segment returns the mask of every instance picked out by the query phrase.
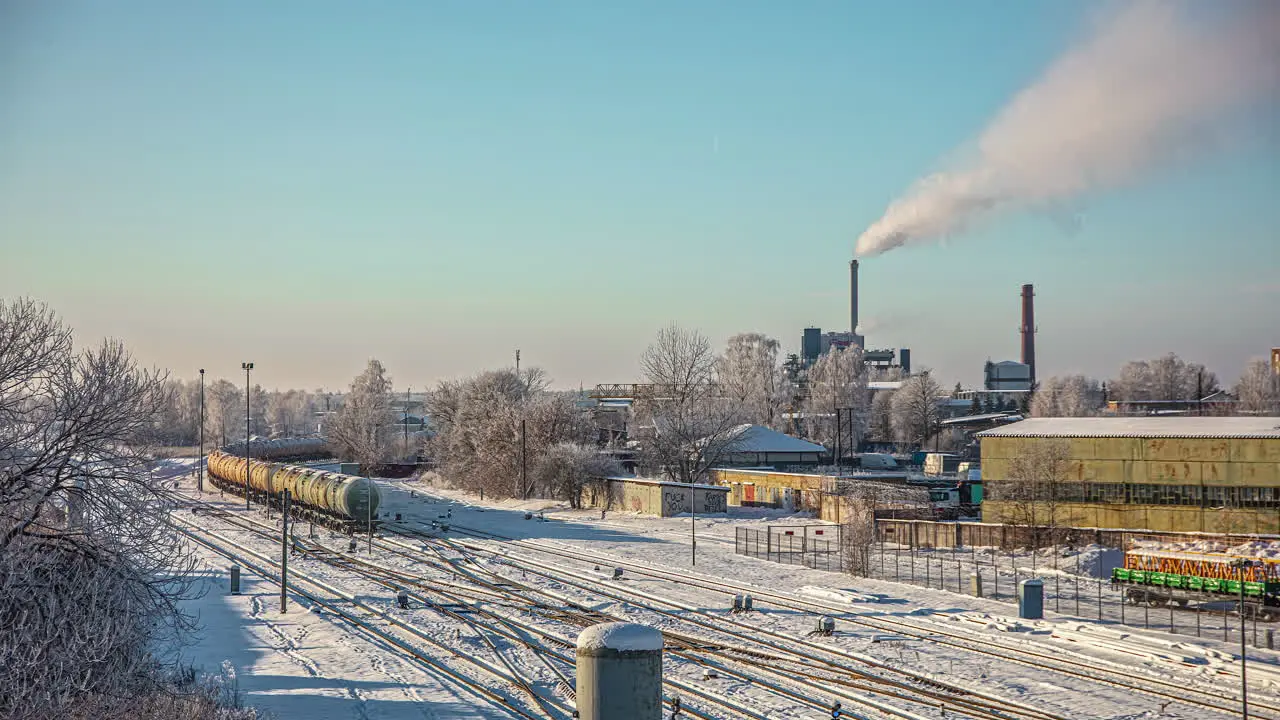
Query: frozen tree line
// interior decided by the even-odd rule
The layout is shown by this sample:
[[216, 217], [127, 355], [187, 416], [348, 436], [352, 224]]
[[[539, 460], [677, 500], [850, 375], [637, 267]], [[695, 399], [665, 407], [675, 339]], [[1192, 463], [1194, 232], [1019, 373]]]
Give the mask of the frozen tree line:
[[170, 496], [151, 474], [145, 449], [154, 441], [154, 430], [173, 397], [164, 372], [140, 367], [118, 341], [77, 348], [71, 332], [47, 306], [31, 300], [0, 301], [0, 718], [92, 718], [231, 717], [217, 708], [213, 697], [186, 682], [174, 683], [172, 658], [157, 654], [161, 648], [177, 648], [194, 625], [179, 603], [191, 594], [195, 559], [188, 545], [180, 541], [169, 521]]
[[[1107, 401], [1195, 401], [1213, 395], [1223, 389], [1216, 375], [1201, 364], [1186, 361], [1175, 354], [1170, 353], [1154, 359], [1131, 361], [1122, 366], [1117, 376], [1106, 383], [1078, 374], [1051, 377], [1040, 383], [1033, 397], [1031, 412], [1036, 417], [1076, 417], [1100, 414]], [[1273, 372], [1267, 360], [1257, 359], [1248, 363], [1236, 384], [1228, 390], [1236, 401], [1235, 413], [1245, 415], [1280, 415], [1280, 377]]]

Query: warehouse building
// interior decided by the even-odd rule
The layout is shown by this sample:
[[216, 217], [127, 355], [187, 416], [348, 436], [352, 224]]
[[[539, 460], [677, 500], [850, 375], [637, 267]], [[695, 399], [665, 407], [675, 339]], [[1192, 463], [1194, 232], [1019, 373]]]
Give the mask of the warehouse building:
[[987, 495], [983, 505], [983, 519], [988, 522], [1018, 522], [1025, 517], [1029, 497], [1037, 498], [1037, 513], [1046, 512], [1046, 480], [1030, 493], [1009, 473], [1011, 461], [1028, 451], [1034, 444], [1061, 441], [1070, 451], [1065, 476], [1052, 481], [1055, 525], [1159, 531], [1280, 534], [1280, 417], [1142, 417], [1138, 418], [1035, 418], [979, 433], [982, 473]]

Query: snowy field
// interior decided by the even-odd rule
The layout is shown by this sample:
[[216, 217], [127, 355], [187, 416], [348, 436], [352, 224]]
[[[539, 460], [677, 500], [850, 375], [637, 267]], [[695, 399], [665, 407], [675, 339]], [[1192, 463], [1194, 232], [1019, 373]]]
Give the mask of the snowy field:
[[[1010, 604], [885, 580], [863, 579], [734, 555], [735, 529], [816, 522], [779, 511], [751, 509], [697, 520], [697, 565], [690, 568], [690, 517], [661, 519], [619, 512], [572, 510], [544, 501], [484, 503], [468, 495], [415, 482], [383, 481], [383, 521], [402, 518], [382, 532], [370, 558], [362, 540], [355, 557], [448, 587], [498, 575], [569, 607], [661, 627], [671, 637], [712, 637], [717, 627], [737, 628], [740, 636], [719, 640], [728, 646], [754, 634], [771, 651], [846, 658], [840, 663], [969, 688], [1055, 718], [1203, 718], [1239, 716], [1232, 699], [1239, 691], [1237, 644], [1087, 622], [1051, 612], [1044, 621], [1018, 621]], [[205, 639], [188, 651], [204, 670], [215, 673], [224, 659], [235, 665], [243, 701], [291, 717], [343, 718], [510, 717], [506, 712], [439, 672], [428, 670], [325, 613], [303, 612], [295, 597], [288, 614], [280, 616], [278, 586], [246, 574], [243, 595], [226, 595], [226, 561], [210, 556], [209, 593], [197, 604], [206, 625]], [[510, 684], [456, 657], [456, 651], [487, 660], [498, 671], [504, 658], [544, 696], [552, 709], [572, 706], [550, 669], [516, 646], [492, 645], [482, 634], [416, 600], [407, 611], [395, 608], [395, 592], [317, 557], [290, 559], [291, 571], [319, 578], [378, 612], [422, 628], [440, 645], [418, 644], [461, 674], [497, 689]], [[822, 716], [767, 689], [770, 682], [789, 684], [813, 697], [841, 688], [818, 671], [796, 669], [787, 681], [774, 676], [777, 667], [720, 654], [685, 663], [669, 652], [665, 672], [692, 704], [698, 691], [733, 699], [765, 718], [802, 718]], [[1256, 717], [1280, 717], [1280, 700], [1280, 659], [1274, 651], [1251, 650], [1251, 698], [1264, 703]], [[511, 602], [474, 600], [488, 612], [503, 612], [529, 636], [545, 632], [551, 647], [579, 631], [536, 607], [518, 611]], [[179, 511], [179, 520], [196, 522], [226, 539], [278, 559], [279, 546], [223, 519]], [[242, 499], [206, 493], [204, 499], [232, 510], [233, 517], [264, 522], [260, 510], [244, 511]], [[1217, 710], [1176, 702], [1190, 686], [1220, 697]], [[729, 614], [734, 589], [755, 593], [757, 612]], [[809, 634], [824, 613], [839, 621], [830, 638]], [[1126, 689], [1107, 679], [1139, 684], [1173, 693], [1170, 697]], [[345, 540], [325, 531], [315, 542], [345, 551]], [[439, 542], [426, 540], [432, 522], [452, 524]], [[913, 706], [915, 717], [943, 717], [938, 711]], [[711, 717], [747, 717], [707, 706]], [[183, 491], [194, 497], [194, 479], [182, 479]], [[611, 580], [613, 565], [624, 566], [622, 580]], [[882, 696], [842, 689], [880, 703]], [[395, 528], [427, 535], [396, 537]], [[987, 717], [953, 710], [947, 717]], [[706, 667], [720, 667], [717, 677], [706, 677]], [[571, 678], [572, 665], [558, 665]]]

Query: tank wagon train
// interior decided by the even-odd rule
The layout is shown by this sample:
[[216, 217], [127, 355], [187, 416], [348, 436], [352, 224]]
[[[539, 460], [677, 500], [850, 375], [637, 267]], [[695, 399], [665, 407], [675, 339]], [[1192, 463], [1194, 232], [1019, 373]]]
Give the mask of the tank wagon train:
[[352, 533], [367, 528], [372, 519], [375, 526], [380, 497], [376, 484], [367, 478], [257, 458], [259, 451], [268, 457], [299, 457], [299, 451], [305, 449], [301, 443], [289, 445], [292, 441], [267, 441], [280, 444], [274, 447], [249, 445], [254, 456], [246, 463], [242, 444], [210, 453], [207, 462], [208, 472], [213, 484], [223, 490], [243, 496], [246, 488], [245, 474], [247, 463], [249, 476], [248, 489], [250, 499], [281, 509], [286, 489], [290, 493], [292, 514], [296, 517]]
[[1152, 607], [1174, 604], [1184, 608], [1190, 601], [1201, 602], [1231, 600], [1239, 601], [1243, 584], [1243, 606], [1239, 609], [1242, 615], [1265, 621], [1280, 621], [1280, 559], [1238, 556], [1228, 553], [1183, 551], [1176, 548], [1137, 547], [1126, 550], [1123, 567], [1112, 569], [1112, 584], [1124, 585], [1126, 599], [1133, 604], [1145, 603]]

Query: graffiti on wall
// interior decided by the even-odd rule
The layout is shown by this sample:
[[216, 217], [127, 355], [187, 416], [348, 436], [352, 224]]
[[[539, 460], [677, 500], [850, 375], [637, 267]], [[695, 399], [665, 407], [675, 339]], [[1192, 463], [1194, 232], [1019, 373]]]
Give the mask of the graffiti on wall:
[[676, 515], [681, 513], [688, 512], [689, 505], [686, 501], [685, 491], [679, 490], [668, 489], [663, 492], [663, 516]]
[[727, 512], [727, 493], [723, 492], [706, 492], [703, 496], [703, 512], [708, 514], [721, 513]]

